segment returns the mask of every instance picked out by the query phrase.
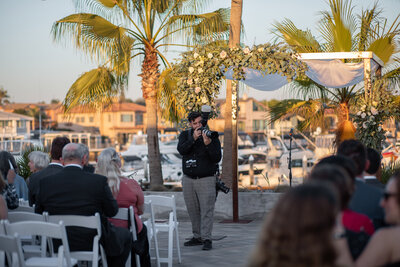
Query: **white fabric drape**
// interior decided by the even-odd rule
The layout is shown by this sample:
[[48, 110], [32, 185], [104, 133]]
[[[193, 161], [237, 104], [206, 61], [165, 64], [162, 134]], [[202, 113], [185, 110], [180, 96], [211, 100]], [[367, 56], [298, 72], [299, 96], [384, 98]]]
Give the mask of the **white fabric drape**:
[[[364, 63], [344, 63], [338, 59], [334, 59], [332, 60], [301, 60], [309, 66], [306, 74], [308, 77], [317, 83], [329, 88], [340, 88], [354, 85], [363, 81], [364, 79]], [[243, 82], [247, 85], [255, 89], [265, 91], [271, 91], [276, 90], [288, 83], [286, 77], [276, 74], [270, 74], [263, 76], [260, 71], [252, 69], [246, 68], [245, 73], [246, 78]], [[378, 66], [372, 59], [371, 62], [371, 71], [374, 72]], [[224, 74], [227, 79], [232, 79], [232, 70], [229, 70]]]

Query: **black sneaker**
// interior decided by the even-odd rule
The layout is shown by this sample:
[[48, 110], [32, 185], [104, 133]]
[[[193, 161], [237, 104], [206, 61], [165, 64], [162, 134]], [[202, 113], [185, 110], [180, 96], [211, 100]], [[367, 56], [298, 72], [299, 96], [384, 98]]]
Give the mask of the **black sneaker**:
[[202, 250], [211, 250], [212, 248], [212, 241], [208, 239], [206, 239], [205, 241], [204, 239]]
[[193, 238], [188, 241], [184, 243], [184, 246], [195, 246], [202, 245], [203, 243], [201, 238], [197, 238], [191, 237]]

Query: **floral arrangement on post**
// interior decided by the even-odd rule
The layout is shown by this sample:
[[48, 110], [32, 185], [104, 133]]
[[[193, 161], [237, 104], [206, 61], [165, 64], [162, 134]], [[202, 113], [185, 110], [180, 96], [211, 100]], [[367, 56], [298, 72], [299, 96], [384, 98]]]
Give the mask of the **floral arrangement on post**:
[[183, 53], [180, 61], [172, 66], [172, 74], [177, 81], [176, 86], [173, 90], [173, 95], [178, 96], [178, 106], [184, 108], [186, 112], [195, 111], [200, 110], [202, 105], [207, 104], [213, 108], [213, 114], [215, 114], [215, 100], [218, 95], [222, 80], [225, 72], [232, 71], [232, 75], [235, 80], [245, 80], [245, 68], [249, 68], [260, 71], [262, 75], [278, 73], [283, 76], [286, 76], [289, 82], [293, 80], [295, 76], [303, 76], [306, 69], [306, 65], [295, 57], [288, 46], [278, 44], [272, 45], [268, 44], [256, 45], [251, 48], [247, 47], [241, 48], [228, 48], [226, 44], [195, 47], [194, 50]]
[[383, 80], [376, 80], [373, 84], [371, 95], [367, 100], [365, 96], [360, 99], [358, 106], [359, 110], [354, 117], [354, 121], [357, 125], [356, 138], [362, 142], [366, 146], [381, 151], [382, 149], [382, 143], [385, 139], [385, 131], [382, 127], [383, 122], [389, 118], [394, 116], [396, 113], [393, 100], [393, 96], [388, 88], [387, 82]]

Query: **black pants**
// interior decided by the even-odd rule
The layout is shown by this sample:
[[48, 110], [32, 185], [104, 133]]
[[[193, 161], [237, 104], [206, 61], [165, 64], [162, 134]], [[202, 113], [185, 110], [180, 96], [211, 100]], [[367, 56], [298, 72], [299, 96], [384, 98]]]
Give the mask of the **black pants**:
[[147, 229], [145, 225], [143, 225], [141, 232], [137, 234], [137, 240], [133, 242], [132, 247], [131, 261], [131, 265], [132, 267], [136, 267], [135, 253], [136, 254], [138, 254], [140, 259], [140, 265], [143, 267], [150, 267], [151, 265], [151, 261], [149, 251], [149, 243], [147, 235]]
[[123, 245], [123, 248], [120, 255], [110, 256], [107, 255], [109, 254], [105, 248], [105, 252], [107, 256], [107, 262], [109, 267], [118, 267], [125, 266], [125, 264], [129, 256], [132, 246], [132, 238], [131, 234], [128, 229], [117, 227], [115, 227], [115, 231], [114, 234], [116, 234], [117, 238], [121, 243], [119, 243]]

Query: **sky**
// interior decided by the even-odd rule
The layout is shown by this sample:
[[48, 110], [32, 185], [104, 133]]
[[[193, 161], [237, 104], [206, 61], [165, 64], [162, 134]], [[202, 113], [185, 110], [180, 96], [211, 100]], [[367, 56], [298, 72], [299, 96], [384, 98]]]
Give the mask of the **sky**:
[[[7, 90], [10, 102], [35, 102], [44, 101], [48, 103], [53, 99], [63, 100], [69, 88], [80, 75], [96, 67], [85, 54], [70, 45], [64, 45], [53, 42], [51, 34], [51, 28], [54, 22], [75, 12], [72, 0], [0, 0], [0, 86]], [[243, 10], [242, 19], [245, 29], [245, 34], [242, 38], [242, 42], [250, 47], [255, 44], [270, 42], [275, 37], [271, 32], [273, 22], [279, 22], [286, 18], [291, 19], [298, 28], [311, 30], [314, 35], [318, 37], [316, 25], [321, 16], [319, 12], [329, 8], [326, 0], [288, 0], [284, 1], [268, 0], [243, 0]], [[140, 62], [134, 62], [132, 65], [126, 97], [136, 100], [142, 97], [139, 74], [140, 70]], [[291, 93], [283, 89], [272, 92], [264, 92], [249, 88], [243, 88], [243, 93], [260, 100], [273, 98], [280, 99], [291, 97]], [[379, 0], [380, 5], [384, 10], [383, 14], [391, 24], [400, 11], [400, 0]], [[209, 2], [209, 11], [219, 8], [230, 7], [231, 0], [214, 0]], [[353, 0], [356, 12], [370, 7], [374, 4], [375, 0]], [[179, 55], [173, 51], [168, 56], [171, 61]], [[225, 97], [222, 90], [221, 97]]]

